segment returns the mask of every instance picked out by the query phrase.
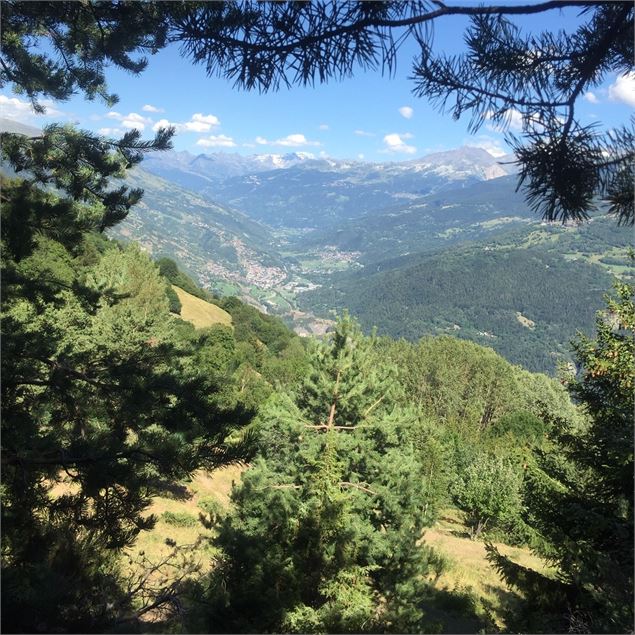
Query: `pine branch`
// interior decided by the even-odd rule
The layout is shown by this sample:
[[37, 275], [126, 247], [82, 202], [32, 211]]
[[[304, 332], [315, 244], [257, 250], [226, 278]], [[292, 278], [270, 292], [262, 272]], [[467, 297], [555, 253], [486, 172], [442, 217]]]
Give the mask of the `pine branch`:
[[360, 484], [346, 481], [343, 481], [338, 484], [344, 487], [351, 487], [373, 495], [380, 495], [371, 489], [367, 486], [364, 486]]

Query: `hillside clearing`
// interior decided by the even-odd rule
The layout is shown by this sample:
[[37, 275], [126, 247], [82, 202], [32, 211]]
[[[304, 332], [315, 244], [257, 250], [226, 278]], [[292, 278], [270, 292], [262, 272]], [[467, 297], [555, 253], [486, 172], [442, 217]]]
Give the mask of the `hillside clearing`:
[[[457, 510], [447, 509], [434, 527], [425, 531], [424, 542], [433, 547], [442, 555], [446, 563], [444, 570], [431, 583], [430, 596], [424, 599], [425, 611], [430, 623], [439, 625], [442, 633], [476, 632], [482, 629], [486, 632], [506, 630], [505, 615], [520, 603], [522, 596], [507, 587], [486, 559], [484, 542], [471, 540]], [[167, 485], [165, 495], [155, 498], [148, 512], [157, 516], [159, 520], [152, 531], [141, 532], [135, 545], [126, 551], [126, 560], [132, 571], [136, 571], [141, 556], [155, 563], [169, 557], [175, 548], [185, 548], [194, 562], [200, 566], [199, 573], [212, 570], [218, 552], [211, 542], [216, 532], [202, 524], [201, 501], [211, 498], [216, 499], [224, 510], [230, 506], [230, 495], [233, 484], [238, 483], [245, 467], [236, 465], [220, 469], [212, 473], [198, 471], [188, 483]], [[517, 563], [546, 574], [551, 572], [542, 560], [523, 547], [513, 547], [500, 543], [493, 543], [499, 550]], [[165, 512], [181, 516], [189, 516], [198, 521], [190, 526], [176, 526], [166, 521]]]
[[203, 300], [191, 294], [176, 286], [171, 285], [177, 295], [182, 306], [181, 311], [181, 318], [190, 322], [197, 328], [204, 328], [219, 324], [231, 326], [232, 322], [231, 316], [225, 311], [219, 307]]
[[[521, 601], [521, 596], [506, 585], [486, 559], [485, 543], [467, 538], [467, 531], [460, 518], [460, 512], [452, 509], [445, 512], [435, 526], [425, 531], [424, 540], [426, 544], [435, 548], [447, 559], [447, 566], [434, 583], [437, 590], [443, 594], [458, 593], [473, 598], [476, 613], [494, 622], [497, 630], [506, 631], [505, 613], [513, 609]], [[493, 541], [494, 546], [503, 554], [518, 564], [549, 576], [553, 572], [541, 559], [531, 553], [529, 549], [524, 547], [514, 547]], [[469, 623], [450, 613], [442, 615], [445, 633], [464, 632], [471, 630]]]

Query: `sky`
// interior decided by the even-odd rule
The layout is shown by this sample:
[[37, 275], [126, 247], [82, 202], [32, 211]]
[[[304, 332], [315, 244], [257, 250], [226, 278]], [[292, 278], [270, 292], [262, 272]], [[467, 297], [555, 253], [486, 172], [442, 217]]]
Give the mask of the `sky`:
[[[354, 77], [313, 87], [294, 87], [265, 94], [235, 89], [228, 80], [207, 77], [202, 67], [193, 65], [179, 55], [178, 47], [170, 47], [149, 58], [148, 68], [140, 75], [134, 76], [114, 68], [107, 70], [108, 88], [119, 95], [120, 101], [112, 109], [97, 100], [91, 102], [78, 95], [63, 104], [43, 100], [48, 109], [45, 116], [34, 114], [24, 96], [13, 94], [7, 89], [0, 93], [0, 116], [39, 126], [55, 121], [74, 123], [83, 128], [109, 136], [119, 136], [131, 128], [138, 128], [148, 137], [160, 125], [175, 125], [174, 149], [194, 153], [235, 152], [243, 154], [300, 152], [336, 158], [375, 161], [396, 161], [412, 159], [431, 153], [467, 145], [483, 147], [497, 157], [510, 151], [504, 140], [504, 131], [487, 122], [474, 135], [468, 132], [469, 114], [457, 121], [435, 109], [427, 100], [413, 96], [414, 83], [410, 78], [417, 43], [410, 42], [399, 51], [397, 69], [392, 77], [378, 71], [357, 72]], [[635, 106], [635, 72], [622, 77], [608, 75], [604, 84], [581, 98], [576, 109], [582, 124], [599, 123], [608, 128], [626, 123]], [[435, 23], [435, 50], [453, 54], [463, 50], [463, 32], [467, 22], [463, 17], [445, 17]], [[547, 16], [550, 28], [569, 29], [578, 22], [577, 11], [559, 10], [537, 16], [526, 16], [517, 21], [526, 31], [543, 27]], [[508, 131], [520, 132], [520, 118], [512, 113]]]

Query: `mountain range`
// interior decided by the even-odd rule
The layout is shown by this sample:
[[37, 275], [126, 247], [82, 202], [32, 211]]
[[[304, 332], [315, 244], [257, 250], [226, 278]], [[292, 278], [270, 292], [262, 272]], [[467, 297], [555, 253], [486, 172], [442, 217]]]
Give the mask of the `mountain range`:
[[370, 212], [429, 194], [459, 187], [513, 173], [514, 168], [509, 159], [497, 159], [481, 148], [464, 147], [457, 150], [433, 154], [415, 160], [387, 163], [377, 163], [316, 158], [309, 154], [265, 155], [242, 156], [223, 153], [194, 156], [183, 153], [155, 154], [144, 165], [146, 170], [208, 196], [217, 201], [240, 209], [254, 218], [275, 227], [311, 228], [328, 226], [333, 223], [360, 217]]

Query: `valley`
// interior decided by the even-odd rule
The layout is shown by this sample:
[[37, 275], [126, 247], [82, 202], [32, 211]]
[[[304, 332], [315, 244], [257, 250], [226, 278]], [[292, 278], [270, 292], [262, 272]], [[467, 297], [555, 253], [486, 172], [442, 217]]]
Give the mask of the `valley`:
[[531, 212], [517, 186], [509, 158], [498, 160], [479, 148], [462, 148], [400, 163], [380, 164], [323, 160], [304, 154], [239, 156], [225, 153], [195, 156], [173, 152], [153, 156], [130, 176], [131, 183], [145, 189], [144, 200], [114, 232], [118, 238], [139, 241], [154, 257], [171, 256], [205, 288], [220, 296], [235, 295], [265, 312], [279, 316], [301, 335], [322, 335], [333, 325], [336, 314], [348, 308], [367, 331], [377, 326], [379, 334], [415, 340], [427, 334], [450, 334], [491, 347], [511, 360], [532, 370], [554, 373], [560, 363], [570, 362], [569, 342], [577, 330], [589, 330], [613, 279], [633, 276], [629, 232], [599, 213], [587, 224], [565, 226], [544, 223]]

